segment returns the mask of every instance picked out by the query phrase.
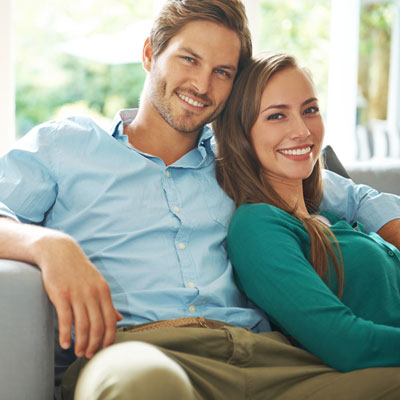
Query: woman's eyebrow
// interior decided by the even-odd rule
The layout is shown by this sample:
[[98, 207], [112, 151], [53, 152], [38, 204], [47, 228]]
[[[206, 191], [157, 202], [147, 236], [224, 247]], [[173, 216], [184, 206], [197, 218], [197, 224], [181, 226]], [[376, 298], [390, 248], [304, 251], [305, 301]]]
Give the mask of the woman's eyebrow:
[[[271, 105], [267, 107], [263, 110], [260, 112], [263, 113], [267, 111], [272, 108], [283, 109], [287, 109], [288, 107], [288, 105], [282, 104], [279, 104], [275, 105]], [[301, 105], [302, 106], [306, 105], [315, 101], [319, 101], [318, 100], [315, 96], [304, 101]]]

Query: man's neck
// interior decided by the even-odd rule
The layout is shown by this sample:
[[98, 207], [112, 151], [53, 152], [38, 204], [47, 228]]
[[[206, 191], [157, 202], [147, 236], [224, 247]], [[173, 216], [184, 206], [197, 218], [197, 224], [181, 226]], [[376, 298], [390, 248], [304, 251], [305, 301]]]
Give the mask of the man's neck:
[[197, 145], [198, 133], [182, 133], [177, 131], [167, 124], [163, 118], [159, 114], [151, 105], [142, 103], [137, 115], [130, 125], [124, 127], [124, 133], [128, 136], [130, 144], [136, 149], [148, 154], [158, 157], [163, 160], [166, 165], [171, 165], [191, 150]]

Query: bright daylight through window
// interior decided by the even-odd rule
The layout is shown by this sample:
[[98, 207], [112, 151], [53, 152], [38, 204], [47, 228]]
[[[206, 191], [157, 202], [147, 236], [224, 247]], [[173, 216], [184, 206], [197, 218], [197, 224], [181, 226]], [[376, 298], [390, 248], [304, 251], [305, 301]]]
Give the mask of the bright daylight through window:
[[[74, 114], [90, 115], [100, 124], [107, 127], [118, 108], [137, 107], [145, 75], [141, 62], [142, 45], [149, 31], [152, 17], [163, 0], [86, 0], [67, 2], [60, 0], [15, 0], [13, 4], [15, 101], [15, 122], [16, 136], [21, 137], [30, 129], [41, 122]], [[394, 54], [392, 36], [398, 23], [398, 2], [393, 0], [356, 0], [350, 24], [355, 28], [342, 26], [344, 0], [246, 0], [255, 50], [282, 50], [293, 54], [313, 71], [322, 110], [328, 126], [327, 140], [333, 140], [339, 153], [345, 136], [354, 144], [349, 158], [363, 160], [378, 156], [399, 156], [398, 124], [387, 98], [393, 99], [391, 107], [399, 97], [397, 88], [390, 87], [390, 77], [394, 83], [398, 77], [393, 75], [391, 64], [399, 66], [399, 55]], [[342, 133], [336, 124], [340, 117], [336, 115], [341, 106], [340, 98], [352, 97], [349, 125]], [[346, 65], [346, 45], [350, 54], [359, 54], [352, 64]], [[338, 43], [341, 30], [346, 30], [347, 43]], [[339, 70], [343, 66], [346, 73], [354, 68], [354, 75], [348, 74], [348, 81]], [[334, 16], [338, 9], [341, 16], [335, 24]]]

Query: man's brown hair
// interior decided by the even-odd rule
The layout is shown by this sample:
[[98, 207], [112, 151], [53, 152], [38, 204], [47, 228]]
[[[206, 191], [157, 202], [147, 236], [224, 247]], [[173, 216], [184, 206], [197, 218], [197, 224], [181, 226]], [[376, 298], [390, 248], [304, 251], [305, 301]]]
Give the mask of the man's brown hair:
[[169, 40], [177, 34], [187, 23], [200, 20], [213, 22], [222, 25], [235, 32], [239, 37], [241, 44], [241, 48], [238, 69], [238, 73], [247, 63], [252, 55], [252, 46], [251, 37], [244, 5], [241, 0], [168, 0], [162, 8], [154, 22], [150, 34], [150, 41], [155, 58], [167, 47]]

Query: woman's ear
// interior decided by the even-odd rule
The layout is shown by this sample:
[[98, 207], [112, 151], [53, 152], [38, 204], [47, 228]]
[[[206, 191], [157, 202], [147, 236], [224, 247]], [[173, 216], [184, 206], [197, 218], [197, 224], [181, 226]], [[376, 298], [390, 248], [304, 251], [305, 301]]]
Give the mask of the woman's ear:
[[152, 59], [152, 47], [150, 42], [150, 38], [148, 37], [145, 42], [144, 45], [143, 49], [142, 58], [143, 66], [146, 71], [150, 72]]

